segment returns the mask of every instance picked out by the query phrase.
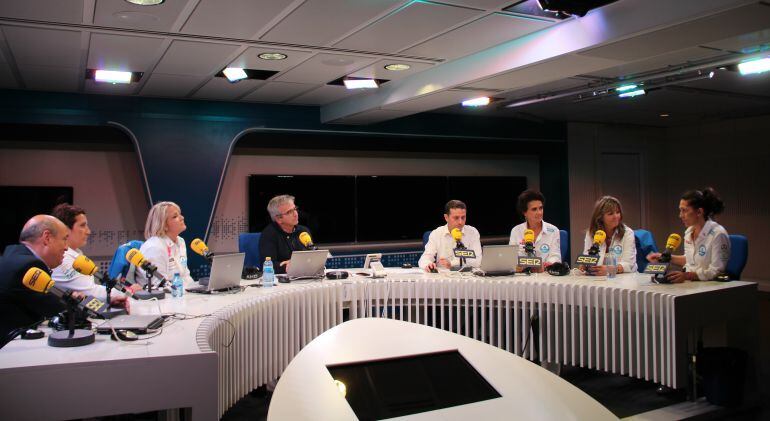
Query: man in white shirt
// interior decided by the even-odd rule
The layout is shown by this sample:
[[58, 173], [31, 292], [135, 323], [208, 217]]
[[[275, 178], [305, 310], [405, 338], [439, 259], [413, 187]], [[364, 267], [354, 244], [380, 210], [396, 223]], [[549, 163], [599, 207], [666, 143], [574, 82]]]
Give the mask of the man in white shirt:
[[460, 267], [460, 258], [455, 257], [454, 251], [458, 244], [452, 236], [452, 229], [458, 229], [463, 234], [461, 242], [467, 249], [475, 252], [476, 258], [465, 258], [465, 266], [480, 267], [482, 255], [479, 231], [466, 223], [467, 206], [460, 200], [451, 200], [445, 205], [444, 218], [447, 224], [439, 227], [431, 232], [423, 254], [419, 260], [419, 266], [424, 270], [429, 272], [434, 271], [439, 267], [447, 269]]

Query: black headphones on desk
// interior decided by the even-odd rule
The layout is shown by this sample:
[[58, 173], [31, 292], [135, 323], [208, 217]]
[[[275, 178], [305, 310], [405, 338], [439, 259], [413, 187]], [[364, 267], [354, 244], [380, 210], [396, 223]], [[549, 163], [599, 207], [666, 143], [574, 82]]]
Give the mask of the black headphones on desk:
[[342, 279], [346, 279], [349, 277], [349, 273], [346, 271], [330, 271], [325, 274], [325, 277], [328, 279], [337, 280]]
[[569, 274], [570, 270], [569, 264], [565, 262], [558, 262], [550, 265], [545, 269], [550, 275], [557, 276], [565, 276]]

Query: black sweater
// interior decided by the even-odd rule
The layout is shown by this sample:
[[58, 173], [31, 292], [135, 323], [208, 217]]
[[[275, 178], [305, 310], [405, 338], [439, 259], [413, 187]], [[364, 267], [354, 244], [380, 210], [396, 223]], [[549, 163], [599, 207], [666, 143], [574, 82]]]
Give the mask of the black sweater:
[[299, 234], [303, 232], [310, 234], [310, 230], [306, 227], [298, 224], [290, 234], [282, 230], [278, 224], [273, 221], [262, 231], [259, 243], [259, 247], [260, 255], [263, 260], [267, 257], [271, 257], [275, 273], [282, 274], [286, 271], [285, 266], [281, 266], [280, 263], [290, 259], [293, 251], [297, 251], [308, 250], [299, 240]]

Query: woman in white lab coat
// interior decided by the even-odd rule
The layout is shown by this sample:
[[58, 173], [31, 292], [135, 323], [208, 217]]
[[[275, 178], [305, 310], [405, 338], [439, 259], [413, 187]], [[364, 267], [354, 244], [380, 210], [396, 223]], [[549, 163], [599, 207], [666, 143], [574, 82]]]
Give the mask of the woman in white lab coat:
[[588, 273], [601, 276], [606, 275], [608, 270], [606, 259], [609, 251], [614, 257], [617, 273], [633, 272], [637, 270], [636, 253], [636, 248], [633, 230], [623, 223], [621, 204], [617, 198], [610, 196], [604, 196], [597, 201], [594, 208], [588, 230], [585, 237], [583, 254], [587, 254], [594, 243], [594, 234], [599, 230], [605, 231], [606, 239], [598, 247], [600, 264], [593, 267], [586, 268]]

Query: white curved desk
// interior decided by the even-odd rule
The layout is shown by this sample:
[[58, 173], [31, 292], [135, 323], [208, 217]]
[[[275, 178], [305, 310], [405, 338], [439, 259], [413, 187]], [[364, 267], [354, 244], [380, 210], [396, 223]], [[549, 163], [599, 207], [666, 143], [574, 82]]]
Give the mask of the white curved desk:
[[524, 359], [487, 344], [449, 332], [412, 323], [383, 319], [369, 318], [348, 321], [327, 331], [308, 344], [292, 361], [283, 373], [274, 393], [268, 415], [268, 421], [293, 420], [355, 420], [356, 415], [333, 383], [333, 379], [326, 366], [331, 365], [392, 358], [451, 350], [456, 350], [501, 394], [498, 398], [421, 413], [392, 419], [435, 420], [507, 419], [538, 420], [618, 420], [611, 412], [589, 396], [563, 379]]
[[[538, 314], [541, 359], [642, 378], [674, 387], [686, 386], [688, 336], [700, 327], [718, 322], [728, 322], [728, 340], [756, 355], [756, 306], [756, 284], [748, 282], [701, 282], [672, 285], [650, 285], [647, 275], [625, 274], [611, 281], [582, 276], [553, 277], [546, 274], [486, 279], [459, 273], [421, 274], [393, 269], [387, 278], [375, 280], [355, 277], [346, 280], [284, 284], [269, 289], [249, 288], [236, 295], [187, 295], [182, 299], [168, 298], [157, 303], [132, 302], [132, 313], [143, 314], [175, 312], [210, 316], [172, 323], [147, 345], [121, 344], [99, 335], [95, 344], [80, 348], [49, 348], [44, 340], [30, 341], [14, 340], [0, 351], [0, 419], [36, 420], [78, 418], [173, 408], [192, 408], [193, 420], [214, 420], [254, 388], [278, 377], [302, 348], [321, 333], [343, 322], [343, 309], [348, 309], [350, 318], [385, 317], [436, 327], [469, 337], [530, 359], [536, 342], [522, 349], [531, 316]], [[37, 396], [46, 396], [47, 405], [37, 405]]]

